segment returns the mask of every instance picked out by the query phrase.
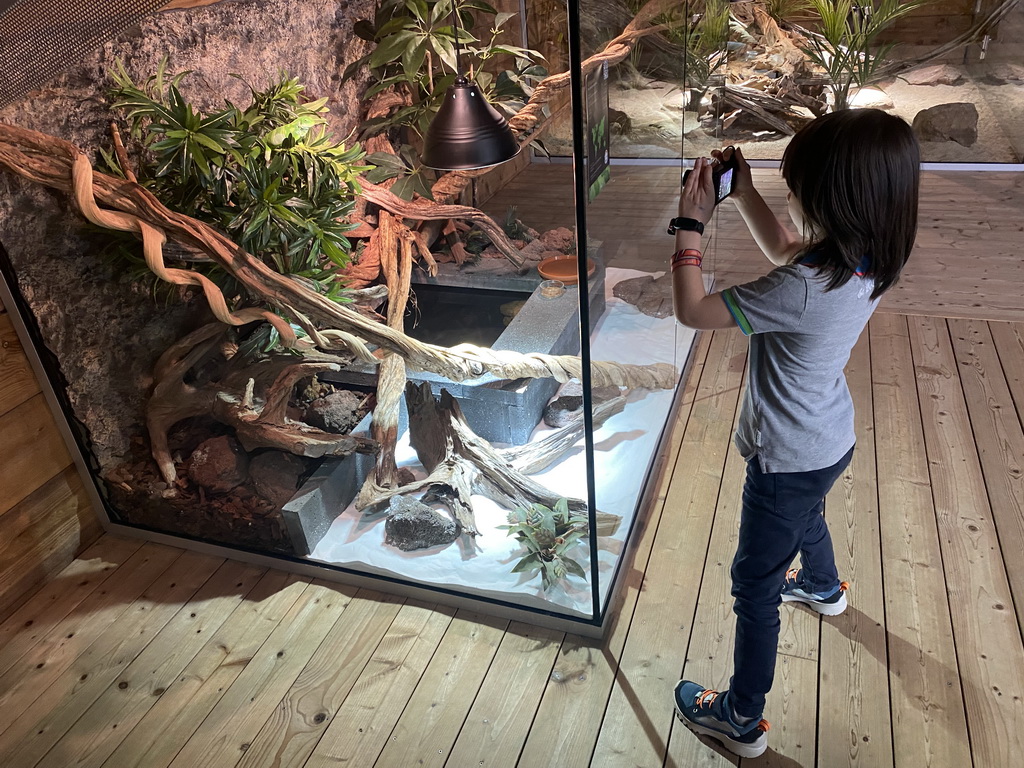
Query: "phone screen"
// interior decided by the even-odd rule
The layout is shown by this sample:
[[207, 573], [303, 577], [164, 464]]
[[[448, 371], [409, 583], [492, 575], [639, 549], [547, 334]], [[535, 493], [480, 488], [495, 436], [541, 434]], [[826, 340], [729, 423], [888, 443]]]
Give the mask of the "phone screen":
[[734, 180], [734, 168], [729, 168], [723, 172], [719, 178], [718, 188], [716, 194], [716, 202], [720, 202], [732, 192]]

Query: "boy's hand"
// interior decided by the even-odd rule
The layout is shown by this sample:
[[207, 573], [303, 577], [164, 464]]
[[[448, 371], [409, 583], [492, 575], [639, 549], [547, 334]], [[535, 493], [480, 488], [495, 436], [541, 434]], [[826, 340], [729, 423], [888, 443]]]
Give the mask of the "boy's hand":
[[695, 219], [706, 225], [709, 220], [714, 208], [715, 195], [710, 160], [702, 157], [697, 159], [694, 166], [685, 183], [679, 202], [678, 216]]
[[712, 150], [711, 155], [720, 162], [728, 162], [735, 154], [737, 166], [733, 190], [730, 197], [739, 202], [755, 191], [752, 180], [751, 168], [745, 159], [739, 147], [728, 147], [723, 150]]

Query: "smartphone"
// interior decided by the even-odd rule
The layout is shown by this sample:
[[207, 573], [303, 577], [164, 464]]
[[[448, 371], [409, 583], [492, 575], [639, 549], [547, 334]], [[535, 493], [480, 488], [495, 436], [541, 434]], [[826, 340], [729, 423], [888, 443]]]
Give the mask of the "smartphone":
[[[714, 189], [716, 197], [715, 201], [716, 205], [730, 195], [734, 189], [738, 164], [734, 147], [730, 146], [726, 148], [733, 150], [729, 160], [716, 163], [712, 168]], [[687, 169], [683, 175], [682, 180], [684, 185], [692, 169]]]

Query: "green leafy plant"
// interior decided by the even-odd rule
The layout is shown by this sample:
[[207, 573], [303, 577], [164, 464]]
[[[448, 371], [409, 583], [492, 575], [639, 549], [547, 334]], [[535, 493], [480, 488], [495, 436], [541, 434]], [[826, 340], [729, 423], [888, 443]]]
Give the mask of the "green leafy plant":
[[726, 44], [729, 38], [731, 16], [727, 0], [708, 0], [701, 15], [693, 17], [684, 15], [684, 9], [679, 9], [655, 20], [667, 25], [665, 37], [683, 50], [685, 84], [691, 91], [691, 103], [700, 99], [710, 86], [713, 77], [727, 60]]
[[532, 504], [529, 509], [519, 508], [508, 515], [509, 525], [500, 526], [522, 543], [528, 553], [512, 568], [512, 573], [540, 571], [544, 590], [549, 589], [570, 574], [586, 580], [586, 573], [581, 565], [566, 554], [576, 543], [587, 535], [588, 523], [587, 517], [569, 512], [567, 499], [559, 499], [553, 509], [540, 504]]
[[[262, 91], [248, 84], [252, 101], [245, 109], [227, 102], [224, 109], [207, 115], [185, 99], [179, 88], [188, 71], [168, 76], [166, 58], [155, 74], [136, 84], [119, 61], [114, 69], [113, 109], [123, 115], [130, 125], [131, 136], [142, 147], [137, 179], [170, 208], [224, 230], [238, 245], [284, 274], [298, 275], [331, 299], [343, 300], [343, 286], [336, 273], [350, 262], [352, 245], [344, 234], [354, 228], [347, 220], [359, 188], [357, 177], [370, 167], [361, 164], [364, 154], [359, 145], [334, 141], [326, 123], [326, 99], [303, 102], [304, 85], [282, 73]], [[102, 152], [108, 168], [124, 176], [115, 156]]]
[[365, 177], [368, 182], [377, 183], [393, 178], [399, 179], [390, 189], [392, 193], [406, 200], [412, 200], [414, 193], [432, 200], [431, 183], [427, 175], [429, 171], [420, 164], [418, 154], [412, 145], [403, 144], [396, 154], [385, 152], [374, 153], [366, 157], [366, 162], [373, 164], [375, 168], [367, 173]]
[[811, 61], [826, 72], [830, 80], [829, 87], [833, 94], [833, 106], [836, 111], [848, 108], [851, 89], [862, 87], [876, 81], [882, 65], [893, 49], [894, 43], [880, 43], [879, 38], [881, 33], [899, 19], [932, 2], [932, 0], [881, 0], [877, 5], [859, 6], [848, 0], [811, 0], [811, 4], [820, 18], [819, 33], [811, 36], [804, 52]]
[[[411, 96], [411, 104], [365, 122], [362, 128], [364, 138], [388, 129], [405, 127], [420, 135], [424, 133], [456, 75], [456, 33], [467, 65], [467, 75], [477, 83], [486, 98], [500, 110], [512, 115], [525, 103], [538, 80], [548, 73], [537, 61], [544, 58], [537, 51], [496, 42], [505, 25], [516, 14], [499, 12], [482, 0], [383, 0], [373, 21], [361, 20], [354, 25], [355, 33], [377, 46], [369, 54], [352, 63], [343, 75], [347, 79], [368, 65], [374, 72], [375, 82], [364, 95], [368, 99], [390, 88], [403, 90]], [[477, 27], [477, 14], [491, 17], [488, 40], [482, 41], [468, 31]], [[496, 64], [509, 56], [514, 60], [514, 68], [496, 72]], [[457, 33], [451, 21], [453, 3], [460, 22]]]
[[765, 9], [768, 14], [778, 22], [782, 22], [806, 15], [812, 9], [813, 5], [812, 0], [765, 0]]
[[504, 233], [512, 240], [525, 241], [531, 241], [535, 238], [529, 234], [527, 228], [519, 218], [518, 214], [518, 210], [516, 206], [509, 206], [500, 224]]
[[[367, 178], [376, 183], [391, 178], [398, 178], [390, 191], [408, 201], [416, 194], [430, 199], [434, 172], [422, 167], [415, 149], [441, 104], [448, 88], [455, 82], [457, 70], [456, 37], [469, 75], [490, 103], [510, 117], [522, 108], [547, 70], [535, 62], [543, 57], [534, 50], [498, 43], [497, 38], [514, 13], [499, 13], [484, 0], [382, 0], [373, 19], [356, 21], [354, 32], [376, 46], [370, 53], [348, 65], [343, 80], [369, 67], [375, 79], [363, 96], [368, 100], [390, 89], [407, 97], [407, 102], [362, 122], [359, 135], [364, 139], [385, 132], [398, 153], [376, 153], [368, 160], [378, 167]], [[469, 31], [478, 27], [478, 17], [492, 16], [488, 39], [482, 42]], [[499, 71], [499, 64], [512, 57], [513, 67]], [[459, 19], [458, 27], [452, 24], [453, 8]]]

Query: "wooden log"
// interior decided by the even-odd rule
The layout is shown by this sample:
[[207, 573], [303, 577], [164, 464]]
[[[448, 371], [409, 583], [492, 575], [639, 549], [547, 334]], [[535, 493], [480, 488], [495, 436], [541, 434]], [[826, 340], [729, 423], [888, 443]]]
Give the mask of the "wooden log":
[[[423, 503], [444, 503], [464, 533], [478, 536], [471, 497], [475, 493], [489, 498], [503, 508], [511, 510], [537, 503], [551, 508], [562, 498], [526, 475], [488, 443], [473, 432], [466, 422], [457, 400], [446, 390], [441, 391], [440, 400], [434, 398], [429, 385], [408, 383], [406, 387], [407, 406], [410, 416], [410, 441], [421, 463], [429, 474], [426, 479], [384, 492], [374, 499], [363, 498], [365, 510], [377, 511], [395, 495], [424, 493]], [[542, 468], [550, 465], [577, 441], [567, 441], [557, 434], [533, 450], [514, 452], [511, 457], [528, 467]], [[598, 535], [610, 535], [618, 526], [618, 515], [602, 516]], [[568, 502], [570, 511], [586, 514], [588, 509], [586, 501], [569, 497]], [[603, 411], [605, 419], [621, 404], [612, 404]], [[566, 433], [578, 435], [579, 425], [566, 427]]]
[[[371, 425], [371, 436], [380, 446], [374, 470], [366, 479], [357, 499], [357, 506], [365, 506], [383, 490], [398, 486], [398, 472], [395, 456], [397, 444], [401, 398], [407, 379], [404, 359], [400, 355], [392, 354], [385, 358], [378, 370], [377, 401]], [[411, 289], [413, 239], [408, 229], [386, 211], [381, 211], [378, 226], [381, 233], [381, 262], [386, 282], [390, 288], [387, 319], [388, 326], [400, 332], [404, 331], [404, 317]]]

